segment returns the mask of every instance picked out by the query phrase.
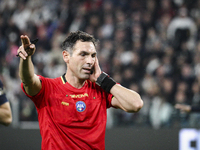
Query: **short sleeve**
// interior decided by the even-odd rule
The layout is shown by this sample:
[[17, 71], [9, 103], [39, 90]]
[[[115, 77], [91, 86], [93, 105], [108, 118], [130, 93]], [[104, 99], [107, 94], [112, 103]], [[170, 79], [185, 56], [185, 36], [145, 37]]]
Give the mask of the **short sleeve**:
[[108, 94], [107, 97], [107, 108], [113, 107], [111, 103], [113, 96], [112, 94]]
[[[114, 107], [112, 108], [117, 108], [113, 106], [112, 106], [111, 102], [114, 97], [115, 96], [110, 93], [107, 93], [107, 108]], [[117, 83], [117, 84], [121, 85], [118, 83]]]
[[44, 90], [45, 92], [44, 88], [45, 90], [44, 86], [45, 88], [44, 82], [45, 84], [45, 77], [39, 75], [39, 78], [42, 84], [42, 87], [38, 94], [34, 95], [36, 96], [31, 96], [27, 94], [23, 86], [23, 83], [21, 83], [21, 88], [27, 97], [28, 97], [35, 103], [36, 107], [39, 107], [42, 103], [42, 101], [40, 100], [42, 100], [44, 96]]

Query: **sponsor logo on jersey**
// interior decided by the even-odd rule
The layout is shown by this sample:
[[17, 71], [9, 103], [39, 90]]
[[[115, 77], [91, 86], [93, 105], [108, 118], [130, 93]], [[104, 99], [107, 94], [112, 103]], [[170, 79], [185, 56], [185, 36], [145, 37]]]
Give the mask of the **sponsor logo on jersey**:
[[74, 95], [70, 95], [72, 99], [73, 98], [79, 98], [88, 97], [88, 94], [86, 93], [82, 94]]
[[76, 110], [79, 112], [83, 112], [86, 108], [86, 104], [82, 101], [78, 101], [77, 103], [76, 101]]
[[67, 106], [69, 106], [69, 103], [62, 101], [61, 104]]

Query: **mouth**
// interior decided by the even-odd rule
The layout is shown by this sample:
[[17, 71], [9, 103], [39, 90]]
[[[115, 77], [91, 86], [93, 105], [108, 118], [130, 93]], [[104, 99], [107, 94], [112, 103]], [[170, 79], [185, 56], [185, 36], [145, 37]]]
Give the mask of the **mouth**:
[[85, 68], [81, 69], [86, 73], [89, 74], [91, 73], [91, 69], [89, 68]]

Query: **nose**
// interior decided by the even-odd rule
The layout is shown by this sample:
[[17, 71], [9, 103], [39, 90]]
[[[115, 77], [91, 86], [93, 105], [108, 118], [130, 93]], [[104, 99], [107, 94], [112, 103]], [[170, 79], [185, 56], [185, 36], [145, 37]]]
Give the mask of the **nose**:
[[87, 64], [93, 65], [94, 61], [95, 61], [95, 57], [89, 56], [87, 58]]

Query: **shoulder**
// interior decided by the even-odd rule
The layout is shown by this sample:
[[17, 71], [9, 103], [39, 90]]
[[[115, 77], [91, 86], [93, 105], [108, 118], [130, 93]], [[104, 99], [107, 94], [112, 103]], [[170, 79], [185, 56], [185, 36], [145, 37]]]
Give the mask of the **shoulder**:
[[41, 81], [43, 81], [56, 82], [61, 81], [61, 77], [54, 78], [50, 78], [39, 75], [37, 75]]
[[49, 88], [53, 86], [62, 85], [63, 84], [62, 81], [61, 77], [54, 78], [50, 78], [39, 75], [38, 76], [39, 78], [43, 87], [47, 87], [45, 88], [49, 87]]
[[94, 89], [100, 89], [102, 88], [95, 83], [96, 82], [91, 82], [90, 80], [86, 80], [88, 87]]
[[104, 97], [104, 96], [108, 97], [107, 96], [105, 96], [109, 94], [105, 91], [99, 86], [94, 82], [92, 82], [89, 80], [87, 80], [87, 90], [92, 93], [95, 94], [95, 93], [100, 96], [100, 95]]

